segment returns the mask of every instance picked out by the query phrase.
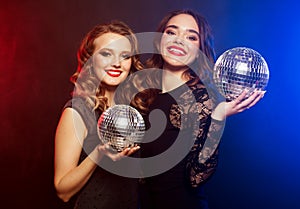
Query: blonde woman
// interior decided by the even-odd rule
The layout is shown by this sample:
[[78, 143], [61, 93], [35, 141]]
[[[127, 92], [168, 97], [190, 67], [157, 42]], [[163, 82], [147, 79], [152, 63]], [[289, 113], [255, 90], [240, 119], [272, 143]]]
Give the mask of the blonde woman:
[[76, 199], [74, 208], [79, 209], [99, 208], [119, 209], [128, 208], [137, 209], [137, 183], [136, 179], [125, 178], [111, 173], [101, 168], [98, 164], [104, 157], [110, 158], [112, 163], [124, 157], [132, 154], [138, 150], [138, 146], [128, 148], [121, 152], [112, 154], [106, 145], [100, 144], [97, 134], [97, 121], [102, 112], [114, 105], [113, 97], [118, 85], [126, 79], [128, 75], [142, 68], [137, 56], [137, 41], [131, 29], [124, 23], [120, 21], [114, 21], [109, 23], [95, 26], [85, 37], [82, 42], [77, 54], [78, 62], [78, 68], [74, 75], [71, 76], [71, 80], [74, 84], [73, 98], [67, 102], [63, 110], [57, 129], [55, 139], [55, 164], [54, 183], [58, 196], [65, 202], [69, 201], [72, 197]]

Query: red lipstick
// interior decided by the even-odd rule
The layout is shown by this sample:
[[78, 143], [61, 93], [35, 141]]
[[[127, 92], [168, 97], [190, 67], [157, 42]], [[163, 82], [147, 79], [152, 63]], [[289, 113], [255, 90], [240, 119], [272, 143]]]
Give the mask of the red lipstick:
[[109, 76], [114, 77], [119, 77], [121, 75], [122, 71], [120, 70], [107, 70], [106, 72]]

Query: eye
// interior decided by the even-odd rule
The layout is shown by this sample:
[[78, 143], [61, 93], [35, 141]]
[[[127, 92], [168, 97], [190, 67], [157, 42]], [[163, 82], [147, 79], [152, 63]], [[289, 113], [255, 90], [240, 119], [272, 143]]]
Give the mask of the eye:
[[131, 54], [129, 53], [125, 53], [121, 55], [122, 59], [123, 60], [127, 60], [131, 58]]
[[107, 51], [101, 51], [98, 53], [104, 57], [108, 57], [111, 56], [111, 53]]
[[177, 34], [173, 31], [169, 29], [164, 32], [168, 35], [175, 35]]
[[193, 35], [191, 36], [187, 36], [187, 39], [191, 41], [198, 41], [198, 37]]

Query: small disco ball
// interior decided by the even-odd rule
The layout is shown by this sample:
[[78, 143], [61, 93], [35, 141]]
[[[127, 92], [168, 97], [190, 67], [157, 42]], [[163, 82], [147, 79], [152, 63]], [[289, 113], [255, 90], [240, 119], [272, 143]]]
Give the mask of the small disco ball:
[[120, 152], [124, 149], [128, 147], [134, 146], [135, 144], [139, 144], [142, 140], [145, 130], [145, 124], [143, 118], [139, 112], [134, 108], [130, 106], [126, 105], [114, 105], [103, 112], [98, 121], [98, 135], [103, 144], [109, 144], [114, 151]]
[[267, 64], [265, 60], [259, 53], [252, 49], [244, 47], [237, 47], [228, 50], [223, 53], [217, 60], [214, 67], [213, 79], [219, 91], [228, 101], [232, 101], [240, 95], [244, 89], [248, 90], [246, 97], [248, 97], [252, 94], [255, 89], [260, 90], [264, 90], [268, 84], [269, 76], [269, 70]]

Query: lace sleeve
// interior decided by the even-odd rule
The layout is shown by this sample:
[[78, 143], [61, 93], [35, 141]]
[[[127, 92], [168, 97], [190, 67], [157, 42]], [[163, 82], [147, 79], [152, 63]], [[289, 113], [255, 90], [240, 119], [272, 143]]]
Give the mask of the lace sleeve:
[[193, 131], [194, 143], [187, 157], [187, 162], [186, 167], [187, 177], [192, 187], [197, 187], [203, 182], [207, 180], [214, 172], [216, 170], [218, 158], [218, 147], [221, 136], [223, 131], [224, 125], [224, 121], [218, 121], [211, 118], [211, 100], [202, 92], [201, 96], [197, 100], [197, 101], [192, 107], [189, 112], [190, 115], [194, 115], [195, 119], [195, 124], [193, 124]]

